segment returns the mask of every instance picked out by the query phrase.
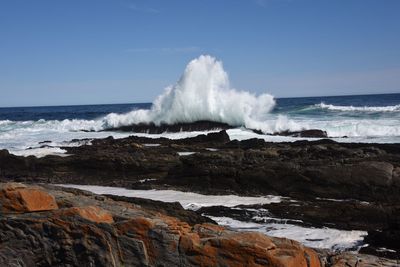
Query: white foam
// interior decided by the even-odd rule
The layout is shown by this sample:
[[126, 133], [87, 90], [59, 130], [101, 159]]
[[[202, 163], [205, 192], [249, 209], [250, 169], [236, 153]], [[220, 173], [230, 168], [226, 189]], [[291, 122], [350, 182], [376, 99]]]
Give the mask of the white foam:
[[366, 112], [400, 112], [400, 105], [384, 106], [340, 106], [330, 104], [326, 104], [322, 102], [319, 104], [314, 105], [319, 108], [324, 109], [335, 111], [347, 111]]
[[178, 152], [176, 153], [180, 156], [187, 156], [197, 153], [195, 152]]
[[161, 145], [162, 144], [156, 144], [148, 143], [146, 144], [142, 144], [146, 147], [157, 147]]
[[219, 205], [229, 207], [233, 207], [239, 205], [268, 204], [281, 202], [282, 197], [276, 196], [250, 197], [243, 197], [235, 195], [205, 195], [189, 192], [185, 192], [170, 190], [132, 190], [123, 188], [113, 187], [81, 185], [64, 184], [60, 186], [75, 188], [90, 191], [97, 194], [107, 194], [131, 197], [136, 197], [157, 200], [165, 202], [178, 202], [186, 209], [196, 210], [202, 207], [217, 206]]
[[24, 156], [35, 156], [39, 158], [49, 155], [55, 155], [65, 157], [70, 155], [64, 153], [67, 151], [58, 147], [36, 147], [38, 148], [34, 148], [23, 150], [14, 151], [13, 155]]
[[[79, 142], [74, 143], [66, 142], [67, 140], [78, 139], [85, 139], [104, 138], [112, 135], [116, 139], [127, 137], [132, 135], [141, 137], [156, 138], [164, 137], [172, 140], [193, 137], [203, 134], [207, 134], [216, 131], [207, 131], [185, 132], [155, 134], [111, 132], [94, 132], [72, 131], [66, 129], [60, 131], [60, 127], [51, 128], [51, 124], [38, 122], [39, 125], [26, 126], [29, 123], [21, 122], [3, 122], [3, 124], [11, 125], [8, 130], [2, 126], [0, 129], [0, 149], [7, 149], [13, 154], [26, 156], [33, 155], [41, 157], [50, 154], [60, 155], [63, 151], [58, 147], [65, 146], [79, 146]], [[327, 131], [329, 136], [333, 136], [333, 140], [340, 142], [384, 143], [400, 143], [400, 126], [396, 120], [389, 122], [385, 120], [377, 122], [372, 121], [364, 123], [360, 121], [349, 122], [344, 121], [318, 122], [304, 122], [303, 124], [310, 128], [320, 128]], [[257, 134], [244, 128], [227, 129], [227, 132], [231, 140], [244, 140], [252, 138], [258, 138], [263, 139], [268, 142], [293, 142], [299, 140], [318, 140], [314, 138], [306, 138], [264, 135]], [[45, 144], [54, 147], [54, 149], [38, 149], [41, 145], [37, 143], [48, 140], [53, 142]], [[339, 138], [343, 136], [347, 136], [350, 138]]]
[[[19, 122], [9, 121], [0, 126], [0, 149], [8, 149], [13, 154], [27, 156], [32, 155], [40, 157], [49, 154], [56, 154], [58, 155], [64, 151], [59, 148], [62, 146], [77, 146], [81, 144], [81, 142], [68, 142], [68, 140], [77, 139], [83, 139], [104, 138], [111, 135], [115, 138], [129, 137], [129, 133], [107, 132], [89, 132], [77, 131], [81, 125], [90, 125], [90, 121], [79, 120], [77, 125], [75, 126], [76, 120], [50, 121], [38, 120], [40, 121], [29, 121]], [[54, 148], [51, 149], [45, 146], [42, 150], [42, 144], [38, 144], [44, 141], [51, 141], [45, 144]]]
[[[362, 142], [372, 142], [367, 139], [373, 138], [391, 140], [391, 139], [400, 140], [400, 127], [399, 118], [387, 118], [371, 119], [366, 116], [362, 118], [360, 117], [356, 118], [340, 117], [326, 116], [322, 118], [302, 117], [296, 117], [295, 121], [305, 129], [318, 129], [326, 131], [329, 137], [334, 138], [341, 138], [345, 136], [349, 138], [353, 138], [362, 140]], [[346, 140], [342, 139], [343, 142], [351, 142], [354, 140]], [[396, 141], [388, 141], [392, 143]]]
[[139, 180], [140, 183], [144, 183], [157, 180], [158, 179], [145, 178], [147, 179], [143, 179]]
[[382, 247], [380, 248], [378, 248], [377, 251], [382, 252], [386, 252], [394, 253], [398, 252], [395, 250]]
[[286, 224], [270, 223], [264, 224], [238, 221], [228, 217], [216, 217], [208, 216], [221, 225], [228, 226], [234, 229], [245, 231], [256, 231], [264, 233], [271, 236], [289, 238], [298, 241], [307, 246], [315, 248], [320, 248], [336, 250], [341, 250], [355, 248], [359, 247], [364, 238], [368, 233], [364, 231], [350, 231], [327, 228], [308, 228], [291, 224]]
[[345, 136], [352, 137], [361, 137], [365, 139], [377, 137], [400, 137], [400, 124], [398, 119], [340, 119], [336, 120], [330, 121], [327, 120], [323, 121], [309, 122], [307, 127], [318, 127], [318, 129], [327, 130], [328, 136], [335, 137], [341, 137]]
[[231, 141], [232, 140], [237, 140], [241, 141], [254, 138], [262, 139], [268, 142], [292, 142], [300, 140], [317, 140], [314, 138], [309, 138], [291, 137], [285, 136], [265, 135], [257, 134], [250, 130], [249, 130], [242, 128], [234, 128], [236, 129], [231, 129], [227, 130], [227, 134], [229, 135]]

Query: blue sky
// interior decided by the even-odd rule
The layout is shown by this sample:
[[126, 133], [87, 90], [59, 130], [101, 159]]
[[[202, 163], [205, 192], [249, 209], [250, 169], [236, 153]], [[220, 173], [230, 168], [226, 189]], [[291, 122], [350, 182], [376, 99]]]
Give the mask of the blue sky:
[[188, 61], [202, 54], [210, 54], [223, 61], [234, 88], [260, 93], [268, 92], [278, 97], [383, 93], [400, 92], [400, 1], [394, 0], [178, 0], [0, 0], [0, 106], [14, 106], [151, 102], [163, 89], [178, 80]]

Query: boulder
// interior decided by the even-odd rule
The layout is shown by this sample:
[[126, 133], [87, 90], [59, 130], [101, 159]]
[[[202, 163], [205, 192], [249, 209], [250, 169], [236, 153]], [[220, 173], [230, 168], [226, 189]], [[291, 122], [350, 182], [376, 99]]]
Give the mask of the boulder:
[[32, 187], [28, 187], [22, 184], [16, 183], [10, 183], [0, 187], [0, 202], [1, 212], [5, 213], [22, 212], [28, 212], [45, 211], [57, 209], [58, 207], [54, 197], [46, 192], [39, 188]]

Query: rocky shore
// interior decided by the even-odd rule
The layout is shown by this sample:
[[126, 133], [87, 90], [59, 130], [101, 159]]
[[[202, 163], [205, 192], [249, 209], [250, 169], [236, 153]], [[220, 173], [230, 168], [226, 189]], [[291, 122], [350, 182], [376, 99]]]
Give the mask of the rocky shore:
[[[387, 260], [372, 256], [347, 253], [333, 254], [326, 251], [317, 251], [303, 246], [298, 242], [282, 238], [269, 237], [260, 233], [234, 231], [205, 221], [206, 219], [185, 210], [177, 204], [168, 204], [149, 201], [143, 203], [136, 199], [114, 199], [89, 193], [89, 192], [46, 185], [26, 185], [18, 183], [2, 183], [0, 187], [0, 203], [1, 207], [0, 228], [0, 266], [7, 266], [297, 266], [315, 267], [320, 266], [396, 266], [395, 260]], [[168, 205], [173, 205], [173, 215]], [[178, 210], [182, 216], [176, 217]], [[190, 216], [192, 221], [186, 221]]]
[[[366, 245], [359, 252], [393, 259], [390, 266], [397, 266], [400, 255], [400, 144], [373, 144], [337, 143], [328, 139], [316, 141], [300, 141], [292, 143], [268, 143], [261, 139], [252, 139], [243, 141], [231, 140], [225, 131], [175, 141], [164, 138], [129, 137], [122, 139], [107, 138], [91, 141], [91, 145], [84, 145], [77, 147], [63, 147], [69, 156], [23, 157], [11, 155], [5, 150], [0, 151], [0, 179], [4, 182], [85, 184], [115, 186], [139, 189], [171, 189], [209, 194], [233, 194], [254, 196], [269, 194], [290, 197], [291, 201], [285, 201], [246, 208], [262, 208], [269, 211], [275, 217], [298, 221], [303, 225], [319, 227], [329, 226], [338, 229], [367, 231], [368, 235], [364, 241]], [[190, 225], [213, 223], [200, 214], [212, 216], [227, 214], [251, 221], [253, 216], [223, 207], [204, 208], [195, 214], [187, 215], [185, 210], [170, 207], [163, 209], [168, 216], [176, 217]], [[119, 198], [112, 197], [114, 202], [126, 205], [142, 205], [149, 213], [154, 203], [150, 201]], [[351, 266], [362, 266], [353, 257], [370, 257], [375, 261], [378, 257], [342, 253], [337, 263], [346, 262]], [[57, 198], [57, 194], [71, 194], [78, 198], [89, 195], [68, 189], [59, 190], [46, 185], [45, 191]], [[44, 220], [49, 216], [49, 211], [38, 213], [20, 214], [21, 218]], [[318, 252], [319, 263], [329, 266], [334, 265], [334, 256], [321, 256], [323, 252]], [[115, 216], [119, 217], [118, 213], [111, 215], [115, 224]], [[245, 259], [256, 265], [255, 259]], [[77, 201], [70, 207], [79, 206]], [[149, 260], [149, 265], [158, 265]], [[94, 206], [104, 207], [93, 202]], [[349, 266], [345, 263], [336, 266]], [[64, 207], [56, 201], [58, 207]], [[97, 199], [94, 195], [89, 199]], [[109, 197], [101, 197], [110, 201]], [[192, 234], [194, 228], [187, 233]]]

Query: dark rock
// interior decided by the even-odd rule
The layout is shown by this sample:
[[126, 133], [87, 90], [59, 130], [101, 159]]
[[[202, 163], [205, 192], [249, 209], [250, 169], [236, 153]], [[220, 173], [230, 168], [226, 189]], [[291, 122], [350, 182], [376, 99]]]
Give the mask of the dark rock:
[[311, 200], [298, 200], [295, 202], [291, 199], [281, 201], [283, 202], [260, 205], [242, 205], [238, 206], [239, 209], [232, 209], [224, 207], [203, 207], [198, 212], [205, 215], [231, 217], [242, 221], [257, 222], [252, 219], [260, 212], [266, 210], [269, 212], [263, 217], [283, 218], [288, 220], [292, 223], [306, 226], [319, 227], [332, 227], [345, 230], [356, 230], [372, 231], [372, 230], [389, 228], [391, 224], [389, 217], [397, 206], [393, 207], [383, 206], [377, 204], [360, 202], [355, 200], [341, 200], [341, 201], [317, 199]]
[[[400, 251], [400, 242], [399, 244], [400, 236], [400, 229], [384, 229], [382, 230], [372, 230], [368, 232], [368, 235], [365, 241], [372, 246], [377, 247], [384, 247], [390, 249], [394, 249]], [[399, 258], [400, 260], [400, 256], [399, 254]]]
[[47, 141], [38, 142], [38, 144], [45, 144], [50, 143], [53, 141], [45, 140]]
[[179, 139], [174, 142], [178, 144], [192, 145], [201, 144], [201, 143], [205, 144], [209, 146], [218, 145], [224, 144], [230, 141], [230, 140], [229, 136], [225, 130], [222, 131], [213, 133], [209, 133], [206, 135], [202, 134], [194, 137], [183, 139]]
[[166, 124], [156, 125], [153, 123], [144, 124], [146, 123], [135, 124], [127, 126], [123, 126], [115, 128], [108, 128], [104, 131], [119, 131], [132, 132], [154, 134], [158, 134], [166, 132], [170, 132], [193, 131], [201, 131], [212, 130], [221, 129], [219, 130], [234, 128], [226, 123], [215, 122], [211, 121], [195, 121], [197, 122], [186, 123]]
[[264, 147], [266, 144], [266, 143], [263, 139], [254, 138], [245, 140], [239, 142], [237, 148], [246, 149], [255, 149]]
[[186, 222], [190, 225], [205, 223], [209, 223], [216, 224], [214, 221], [206, 217], [200, 215], [194, 211], [186, 210], [181, 206], [179, 202], [168, 203], [164, 202], [140, 198], [119, 196], [113, 195], [104, 195], [109, 198], [117, 201], [121, 201], [136, 204], [145, 209], [154, 211], [161, 212], [166, 215], [174, 217]]
[[[300, 141], [292, 143], [268, 143], [261, 139], [253, 139], [241, 141], [229, 141], [229, 137], [225, 131], [179, 140], [169, 140], [165, 138], [153, 139], [133, 136], [121, 139], [110, 138], [93, 140], [91, 145], [84, 145], [77, 147], [62, 147], [71, 155], [67, 157], [49, 156], [42, 158], [13, 156], [6, 151], [0, 151], [0, 175], [1, 179], [43, 181], [58, 183], [75, 183], [107, 185], [129, 187], [138, 187], [138, 181], [142, 179], [156, 179], [145, 184], [146, 188], [159, 188], [165, 185], [186, 190], [194, 190], [205, 193], [219, 193], [234, 192], [240, 194], [276, 194], [292, 196], [299, 198], [321, 197], [338, 198], [356, 198], [360, 200], [391, 202], [400, 200], [400, 151], [397, 144], [390, 145], [366, 144], [340, 144], [327, 139], [315, 141]], [[180, 157], [177, 152], [196, 152], [189, 156]], [[218, 149], [210, 152], [208, 148]], [[158, 144], [150, 147], [146, 144]]]
[[324, 131], [317, 129], [309, 129], [311, 130], [292, 131], [284, 131], [275, 133], [272, 135], [288, 136], [295, 137], [314, 138], [327, 138], [328, 136], [326, 131]]

